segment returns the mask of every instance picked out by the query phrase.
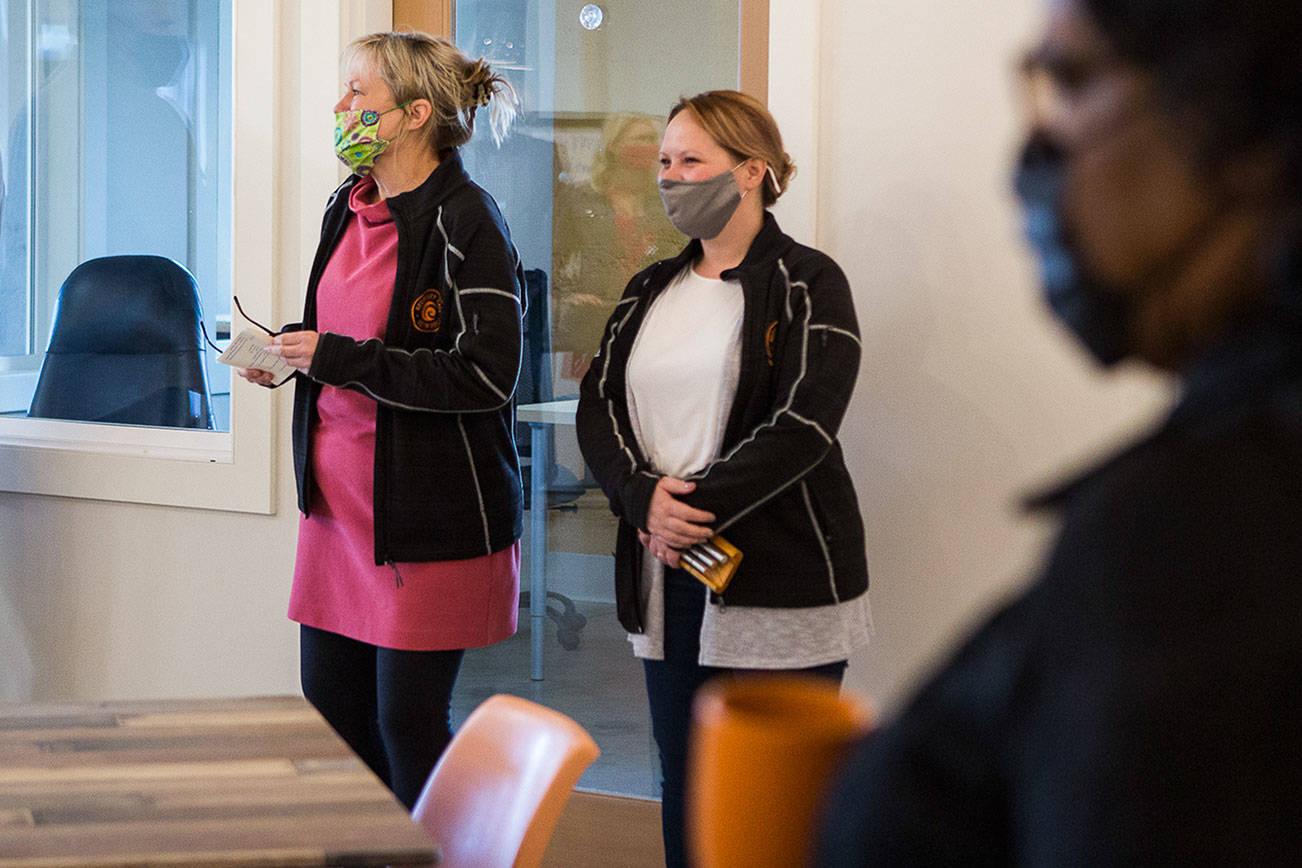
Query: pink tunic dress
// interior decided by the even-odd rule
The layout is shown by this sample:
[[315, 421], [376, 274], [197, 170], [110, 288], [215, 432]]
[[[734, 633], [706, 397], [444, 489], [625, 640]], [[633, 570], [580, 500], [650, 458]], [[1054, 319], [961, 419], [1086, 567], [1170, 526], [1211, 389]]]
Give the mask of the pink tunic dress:
[[[358, 392], [325, 385], [317, 403], [318, 419], [312, 430], [312, 469], [316, 484], [309, 518], [301, 518], [289, 613], [291, 620], [381, 647], [421, 651], [480, 647], [505, 639], [516, 631], [519, 587], [519, 542], [489, 555], [462, 560], [375, 565], [374, 561], [373, 494], [377, 403]], [[353, 188], [349, 204], [355, 216], [326, 267], [318, 289], [318, 329], [359, 339], [383, 338], [393, 290], [397, 261], [397, 231], [385, 200], [369, 203], [376, 186], [370, 177]]]

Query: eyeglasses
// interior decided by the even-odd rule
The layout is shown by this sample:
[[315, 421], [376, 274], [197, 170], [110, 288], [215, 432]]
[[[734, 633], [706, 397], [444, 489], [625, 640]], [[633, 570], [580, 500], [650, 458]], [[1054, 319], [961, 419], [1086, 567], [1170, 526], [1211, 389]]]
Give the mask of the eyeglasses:
[[[237, 295], [232, 296], [235, 306], [240, 315], [251, 324], [273, 337], [278, 333], [274, 331], [250, 317], [243, 309], [238, 299]], [[202, 319], [200, 319], [200, 324], [204, 339], [209, 346], [215, 351], [220, 354], [222, 351], [209, 337]]]
[[247, 321], [265, 332], [270, 336], [274, 337], [278, 332], [274, 331], [248, 316], [241, 305], [236, 294], [232, 298], [237, 309], [241, 316]]
[[[1126, 85], [1126, 78], [1117, 76], [1128, 68], [1116, 55], [1104, 52], [1074, 55], [1043, 45], [1027, 53], [1018, 64], [1018, 79], [1025, 123], [1028, 129], [1058, 129], [1073, 138], [1087, 137], [1100, 127], [1107, 126], [1136, 107], [1136, 89]], [[1115, 83], [1115, 87], [1102, 87], [1109, 79]]]

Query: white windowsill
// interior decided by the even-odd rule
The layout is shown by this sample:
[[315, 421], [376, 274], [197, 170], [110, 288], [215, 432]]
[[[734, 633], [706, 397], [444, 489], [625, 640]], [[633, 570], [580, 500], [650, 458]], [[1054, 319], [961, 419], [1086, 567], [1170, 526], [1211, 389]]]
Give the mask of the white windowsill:
[[154, 458], [215, 463], [232, 463], [232, 438], [229, 432], [188, 429], [174, 429], [16, 417], [0, 419], [0, 446], [9, 446], [120, 455], [141, 458]]

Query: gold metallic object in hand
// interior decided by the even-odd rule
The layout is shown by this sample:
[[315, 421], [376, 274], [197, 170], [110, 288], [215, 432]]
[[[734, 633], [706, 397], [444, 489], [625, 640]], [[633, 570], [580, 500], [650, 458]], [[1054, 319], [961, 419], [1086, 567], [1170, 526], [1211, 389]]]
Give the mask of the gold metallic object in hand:
[[716, 593], [722, 593], [731, 581], [742, 559], [742, 553], [722, 537], [717, 535], [705, 542], [698, 543], [683, 550], [679, 557], [679, 565]]

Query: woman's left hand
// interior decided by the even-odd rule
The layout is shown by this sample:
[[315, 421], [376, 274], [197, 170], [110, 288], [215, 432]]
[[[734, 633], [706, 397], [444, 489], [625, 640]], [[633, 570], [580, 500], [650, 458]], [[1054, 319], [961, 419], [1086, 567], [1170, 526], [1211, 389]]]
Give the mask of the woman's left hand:
[[659, 479], [652, 495], [646, 519], [646, 530], [654, 537], [658, 537], [676, 548], [683, 548], [709, 539], [715, 532], [705, 524], [714, 522], [715, 514], [692, 507], [677, 498], [695, 491], [696, 483], [666, 476]]
[[301, 331], [284, 332], [275, 336], [267, 347], [267, 351], [284, 359], [288, 364], [297, 369], [306, 372], [310, 369], [318, 343], [319, 335], [316, 331], [301, 330]]

